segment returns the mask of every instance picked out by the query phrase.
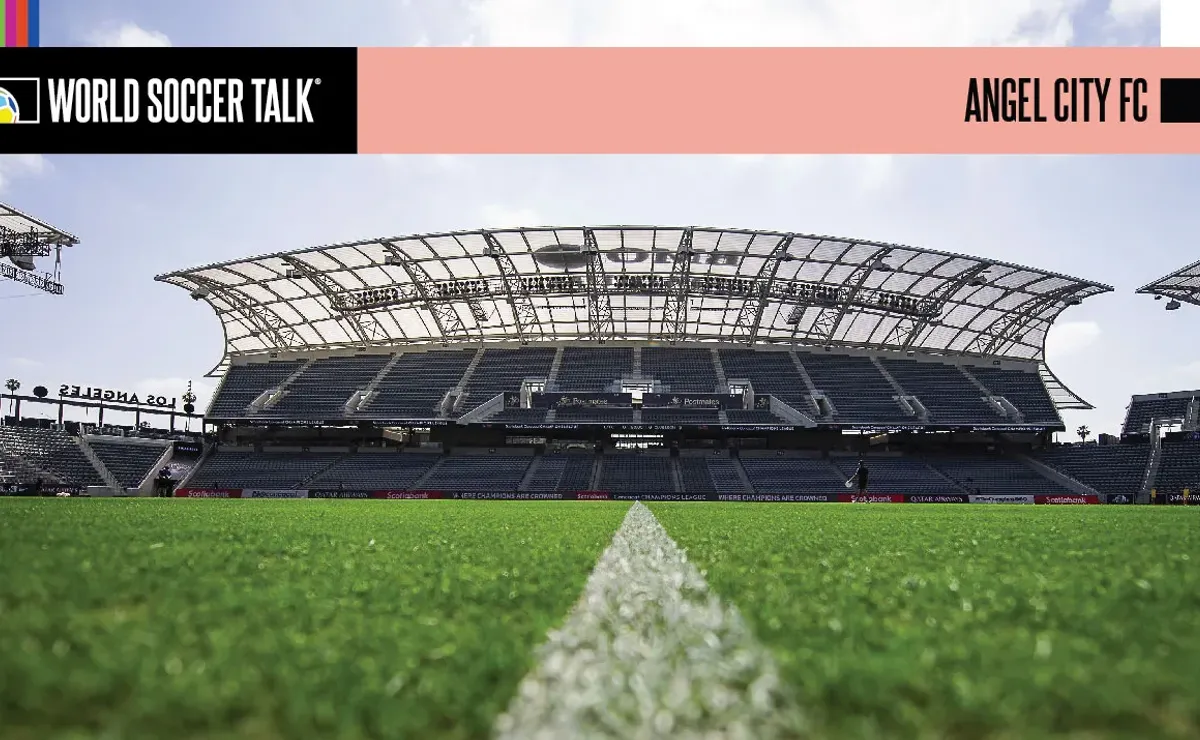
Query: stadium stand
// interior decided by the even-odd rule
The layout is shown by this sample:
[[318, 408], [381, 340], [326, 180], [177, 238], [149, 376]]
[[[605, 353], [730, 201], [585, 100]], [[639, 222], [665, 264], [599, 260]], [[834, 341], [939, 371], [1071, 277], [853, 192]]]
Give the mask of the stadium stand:
[[954, 481], [969, 493], [988, 495], [1069, 495], [1075, 493], [1060, 484], [1045, 477], [1024, 463], [1007, 457], [988, 455], [966, 455], [958, 457], [937, 457], [928, 459], [931, 467]]
[[104, 466], [124, 488], [138, 488], [149, 475], [157, 472], [157, 464], [167, 451], [168, 445], [158, 444], [134, 443], [115, 438], [88, 437], [85, 442], [93, 450]]
[[276, 418], [293, 419], [325, 419], [343, 416], [346, 411], [346, 404], [356, 391], [364, 389], [383, 368], [390, 358], [384, 355], [367, 355], [356, 357], [334, 357], [315, 360], [298, 375], [288, 386], [282, 399], [269, 410], [269, 415]]
[[645, 455], [609, 454], [602, 457], [601, 466], [600, 490], [614, 492], [659, 493], [675, 492], [676, 488], [671, 471], [671, 458]]
[[641, 372], [643, 377], [652, 378], [662, 384], [662, 392], [671, 393], [699, 393], [704, 394], [725, 391], [718, 388], [719, 383], [714, 365], [711, 349], [675, 349], [656, 347], [647, 347], [641, 351]]
[[296, 488], [332, 465], [344, 456], [344, 452], [300, 452], [278, 451], [255, 452], [251, 450], [224, 449], [211, 454], [194, 472], [189, 482], [190, 486], [205, 488], [242, 488], [281, 489]]
[[882, 364], [884, 368], [908, 394], [914, 395], [929, 412], [929, 421], [935, 424], [958, 425], [970, 425], [990, 422], [999, 423], [1003, 421], [997, 412], [984, 398], [982, 392], [957, 366], [933, 362], [918, 362], [907, 360], [883, 359]]
[[1043, 382], [1036, 371], [1027, 371], [981, 366], [972, 366], [964, 369], [996, 396], [1005, 398], [1021, 412], [1025, 423], [1057, 426], [1062, 424], [1062, 420]]
[[805, 353], [799, 355], [800, 361], [810, 378], [816, 390], [827, 394], [836, 411], [835, 417], [840, 423], [880, 425], [918, 423], [918, 419], [906, 413], [895, 399], [897, 393], [880, 370], [869, 357], [840, 355], [831, 353]]
[[1034, 455], [1035, 459], [1088, 486], [1102, 494], [1136, 496], [1141, 490], [1152, 450], [1149, 442], [1101, 446], [1094, 444], [1077, 444], [1057, 446], [1041, 451]]
[[1189, 407], [1200, 394], [1196, 391], [1186, 391], [1182, 392], [1153, 394], [1133, 397], [1127, 409], [1126, 418], [1122, 432], [1127, 435], [1148, 433], [1151, 422], [1155, 420], [1184, 420], [1188, 413]]
[[401, 355], [378, 383], [374, 394], [355, 415], [364, 419], [423, 419], [438, 418], [440, 405], [448, 392], [456, 386], [475, 357], [475, 352], [459, 350], [434, 350], [436, 351], [405, 353]]
[[720, 424], [720, 415], [718, 411], [698, 409], [642, 409], [642, 423], [653, 425], [678, 424], [692, 426], [716, 426]]
[[730, 409], [725, 412], [730, 424], [735, 425], [780, 425], [785, 421], [769, 411], [760, 409]]
[[334, 488], [341, 487], [359, 489], [405, 490], [411, 487], [441, 459], [435, 454], [402, 454], [392, 451], [375, 453], [365, 452], [346, 456], [310, 480], [307, 484], [313, 488]]
[[561, 407], [553, 410], [556, 423], [601, 424], [631, 424], [634, 420], [634, 409], [630, 407]]
[[831, 494], [844, 492], [843, 481], [840, 471], [827, 460], [810, 458], [774, 456], [768, 457], [742, 456], [740, 461], [755, 491], [764, 494]]
[[[913, 494], [930, 495], [961, 494], [965, 491], [959, 486], [940, 474], [920, 459], [901, 457], [867, 456], [862, 459], [869, 472], [869, 487], [871, 492], [885, 494]], [[843, 480], [850, 478], [855, 472], [858, 466], [858, 457], [839, 457], [832, 460]]]
[[423, 489], [441, 491], [516, 491], [532, 460], [530, 456], [482, 455], [444, 456], [420, 484]]
[[536, 468], [523, 490], [538, 492], [565, 491], [580, 491], [589, 489], [596, 459], [595, 455], [567, 454], [540, 456], [534, 464]]
[[748, 379], [756, 395], [771, 395], [802, 413], [812, 416], [816, 414], [817, 410], [790, 353], [777, 351], [759, 351], [744, 349], [721, 349], [719, 354], [727, 379]]
[[557, 390], [568, 392], [605, 392], [621, 380], [633, 375], [633, 348], [602, 348], [566, 347], [563, 352], [561, 363], [555, 382]]
[[1164, 439], [1162, 443], [1161, 458], [1155, 482], [1155, 488], [1159, 494], [1182, 494], [1186, 488], [1191, 495], [1200, 495], [1200, 439], [1184, 439]]
[[544, 380], [548, 378], [556, 352], [554, 347], [548, 348], [490, 349], [484, 352], [483, 357], [465, 386], [467, 407], [476, 406], [503, 392], [520, 390], [523, 381], [528, 378]]
[[0, 450], [15, 463], [13, 472], [20, 476], [52, 481], [77, 486], [104, 486], [104, 479], [77, 444], [75, 439], [58, 430], [26, 426], [6, 426], [0, 426]]
[[246, 416], [247, 407], [261, 395], [267, 391], [275, 389], [304, 365], [306, 361], [292, 360], [230, 366], [224, 377], [219, 390], [210, 405], [208, 417], [213, 419], [240, 418]]

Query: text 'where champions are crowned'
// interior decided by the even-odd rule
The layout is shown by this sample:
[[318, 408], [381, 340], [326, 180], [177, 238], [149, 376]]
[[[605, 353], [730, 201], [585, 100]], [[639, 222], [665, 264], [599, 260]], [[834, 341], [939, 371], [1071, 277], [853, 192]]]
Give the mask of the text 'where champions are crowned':
[[49, 121], [53, 123], [132, 123], [143, 121], [154, 124], [263, 123], [314, 123], [309, 100], [313, 88], [321, 84], [320, 78], [249, 78], [153, 78], [144, 83], [138, 79], [94, 78], [49, 78], [47, 82]]

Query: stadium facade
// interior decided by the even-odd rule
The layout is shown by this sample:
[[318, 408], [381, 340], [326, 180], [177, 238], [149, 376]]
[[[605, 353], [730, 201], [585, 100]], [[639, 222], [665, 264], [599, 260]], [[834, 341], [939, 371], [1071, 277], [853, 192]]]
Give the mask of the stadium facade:
[[[1065, 430], [1060, 410], [1091, 407], [1059, 381], [1044, 360], [1047, 332], [1062, 313], [1110, 286], [1005, 262], [898, 245], [807, 234], [689, 227], [610, 226], [500, 229], [377, 239], [260, 256], [158, 276], [210, 305], [224, 328], [224, 348], [212, 372], [222, 378], [206, 414], [216, 440], [183, 475], [182, 490], [197, 495], [574, 498], [598, 497], [838, 500], [860, 457], [867, 460], [879, 500], [1128, 502], [1154, 493], [1158, 468], [1192, 449], [1167, 450], [1156, 432], [1166, 423], [1192, 434], [1200, 416], [1194, 392], [1133, 400], [1122, 445], [1050, 448], [1052, 433]], [[1200, 477], [1185, 461], [1170, 490], [1184, 498]]]

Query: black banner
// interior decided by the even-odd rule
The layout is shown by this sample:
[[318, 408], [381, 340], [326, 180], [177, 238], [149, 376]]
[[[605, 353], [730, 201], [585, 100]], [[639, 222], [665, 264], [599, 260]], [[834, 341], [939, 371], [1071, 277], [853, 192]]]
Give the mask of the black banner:
[[950, 503], [959, 503], [963, 504], [970, 503], [970, 499], [968, 495], [964, 494], [941, 494], [939, 495], [905, 495], [903, 500], [907, 503], [937, 503], [941, 504]]
[[714, 494], [713, 500], [723, 502], [757, 502], [814, 503], [824, 503], [835, 502], [839, 500], [838, 495], [814, 494], [764, 494], [755, 493], [751, 494]]
[[258, 153], [262, 154], [357, 153], [357, 50], [353, 48], [102, 48], [46, 47], [6, 49], [0, 87], [9, 93], [8, 117], [17, 125], [6, 126], [1, 153], [84, 154]]
[[560, 501], [565, 499], [565, 494], [561, 492], [531, 492], [509, 491], [477, 491], [473, 492], [456, 492], [451, 498], [463, 500], [555, 500]]
[[623, 501], [668, 502], [701, 501], [711, 501], [716, 494], [692, 493], [640, 493], [642, 494], [616, 492], [610, 494], [611, 500]]
[[632, 407], [632, 394], [628, 393], [534, 393], [532, 397], [531, 404], [533, 408], [621, 408]]
[[368, 499], [372, 498], [372, 490], [362, 489], [310, 489], [308, 492], [308, 497], [314, 499]]
[[744, 408], [744, 399], [741, 395], [719, 394], [680, 394], [658, 393], [644, 393], [642, 399], [643, 408], [695, 409], [704, 410], [739, 409]]
[[1131, 495], [1123, 494], [1116, 494], [1107, 496], [1106, 503], [1111, 504], [1121, 504], [1119, 505], [1133, 504], [1135, 498]]
[[1200, 494], [1190, 494], [1186, 496], [1182, 494], [1171, 493], [1166, 495], [1166, 501], [1168, 505], [1200, 505]]

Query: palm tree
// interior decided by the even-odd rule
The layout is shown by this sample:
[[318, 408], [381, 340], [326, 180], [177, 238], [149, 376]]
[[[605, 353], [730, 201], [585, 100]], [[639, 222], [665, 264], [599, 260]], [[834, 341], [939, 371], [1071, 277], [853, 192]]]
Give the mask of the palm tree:
[[[15, 396], [16, 391], [20, 388], [21, 384], [18, 380], [11, 378], [6, 381], [5, 386], [8, 390], [10, 394]], [[16, 401], [15, 397], [10, 399], [10, 411], [15, 414], [15, 405]]]
[[1076, 432], [1080, 438], [1081, 442], [1085, 442], [1087, 438], [1090, 434], [1090, 429], [1086, 425], [1082, 425], [1077, 428]]

